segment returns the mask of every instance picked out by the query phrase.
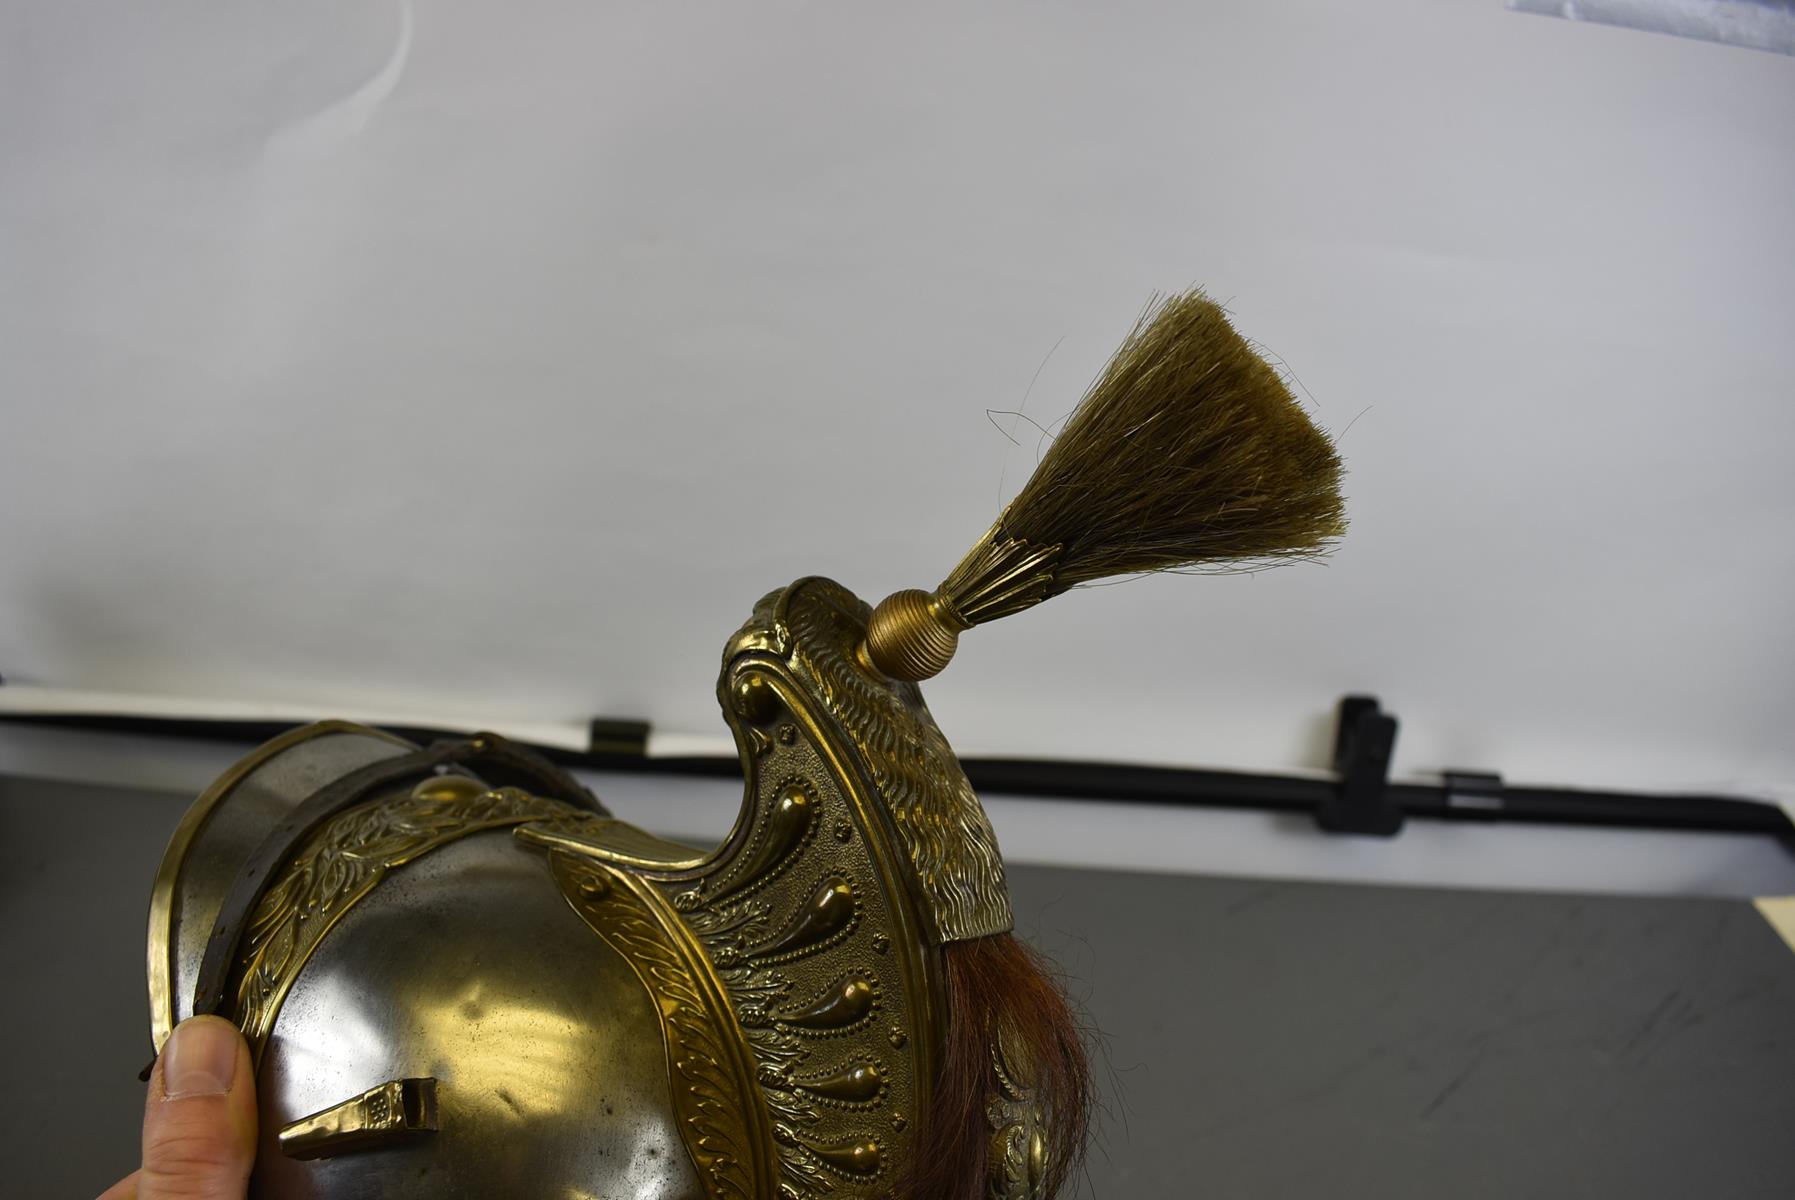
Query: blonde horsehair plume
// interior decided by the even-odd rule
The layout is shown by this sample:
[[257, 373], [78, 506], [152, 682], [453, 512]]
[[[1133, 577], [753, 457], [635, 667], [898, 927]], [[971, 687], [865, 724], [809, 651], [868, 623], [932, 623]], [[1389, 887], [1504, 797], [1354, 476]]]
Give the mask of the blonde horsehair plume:
[[1275, 370], [1231, 327], [1221, 307], [1196, 290], [1155, 300], [1055, 438], [1033, 475], [993, 525], [933, 593], [914, 589], [894, 593], [874, 609], [864, 647], [866, 657], [889, 677], [913, 681], [931, 677], [948, 664], [964, 629], [1019, 612], [1080, 584], [1150, 571], [1248, 569], [1323, 555], [1345, 528], [1340, 462], [1329, 438], [1314, 426]]

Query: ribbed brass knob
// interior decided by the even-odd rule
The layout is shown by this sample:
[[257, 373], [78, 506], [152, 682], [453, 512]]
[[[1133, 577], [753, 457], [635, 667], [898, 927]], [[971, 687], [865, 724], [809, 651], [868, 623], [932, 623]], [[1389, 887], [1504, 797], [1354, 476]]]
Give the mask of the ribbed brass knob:
[[876, 668], [892, 678], [915, 682], [935, 676], [950, 662], [956, 650], [958, 637], [962, 628], [931, 593], [917, 589], [908, 589], [891, 594], [875, 608], [869, 621], [865, 641], [867, 656]]

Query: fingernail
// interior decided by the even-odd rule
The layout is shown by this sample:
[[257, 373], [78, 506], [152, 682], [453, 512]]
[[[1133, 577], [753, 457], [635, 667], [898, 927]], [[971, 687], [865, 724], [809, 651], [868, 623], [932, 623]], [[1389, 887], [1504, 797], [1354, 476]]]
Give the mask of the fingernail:
[[189, 1020], [176, 1027], [164, 1048], [164, 1094], [167, 1099], [228, 1093], [237, 1065], [239, 1036], [233, 1026], [222, 1018], [202, 1017]]

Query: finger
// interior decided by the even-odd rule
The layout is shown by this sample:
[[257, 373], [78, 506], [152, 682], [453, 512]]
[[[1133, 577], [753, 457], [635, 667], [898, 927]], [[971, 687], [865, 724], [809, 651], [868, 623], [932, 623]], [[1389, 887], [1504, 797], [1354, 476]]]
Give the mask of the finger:
[[96, 1199], [99, 1200], [136, 1200], [137, 1196], [136, 1186], [139, 1172], [134, 1172], [109, 1188]]
[[168, 1039], [150, 1081], [143, 1132], [143, 1166], [137, 1178], [135, 1200], [243, 1200], [254, 1159], [256, 1131], [255, 1092], [247, 1045], [232, 1023], [210, 1015], [183, 1021]]

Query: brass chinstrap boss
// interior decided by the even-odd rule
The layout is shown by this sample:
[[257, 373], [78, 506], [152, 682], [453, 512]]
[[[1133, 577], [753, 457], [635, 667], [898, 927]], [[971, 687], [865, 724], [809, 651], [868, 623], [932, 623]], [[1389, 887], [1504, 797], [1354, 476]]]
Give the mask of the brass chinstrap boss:
[[174, 833], [152, 893], [148, 969], [155, 1046], [187, 1015], [215, 1011], [242, 1028], [255, 1056], [263, 1133], [251, 1193], [266, 1200], [461, 1195], [631, 1198], [1047, 1200], [1061, 1193], [1082, 1152], [1091, 1091], [1078, 1022], [1045, 964], [1014, 936], [1002, 861], [990, 823], [915, 685], [946, 667], [962, 633], [1093, 580], [1156, 570], [1235, 569], [1319, 555], [1343, 529], [1338, 459], [1278, 378], [1209, 301], [1194, 291], [1155, 302], [1084, 399], [1021, 492], [935, 589], [900, 591], [873, 608], [830, 579], [805, 578], [763, 599], [725, 648], [718, 696], [742, 758], [746, 796], [732, 833], [710, 851], [661, 840], [614, 818], [576, 779], [494, 735], [421, 747], [367, 727], [333, 721], [293, 731], [252, 752], [199, 797]]

